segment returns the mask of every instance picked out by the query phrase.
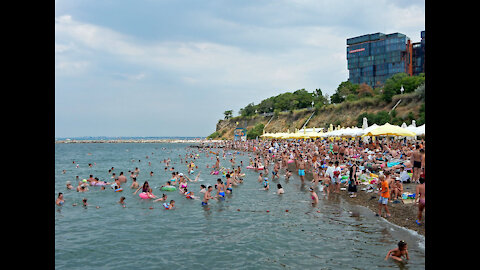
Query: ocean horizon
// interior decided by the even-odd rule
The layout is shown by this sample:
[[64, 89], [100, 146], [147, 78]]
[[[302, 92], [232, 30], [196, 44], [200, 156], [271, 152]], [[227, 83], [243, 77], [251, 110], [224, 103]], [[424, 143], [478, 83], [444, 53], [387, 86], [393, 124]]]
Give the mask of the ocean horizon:
[[80, 136], [78, 137], [55, 137], [55, 141], [74, 140], [162, 140], [169, 139], [184, 140], [203, 139], [207, 137], [208, 136], [197, 136], [193, 137], [189, 136]]

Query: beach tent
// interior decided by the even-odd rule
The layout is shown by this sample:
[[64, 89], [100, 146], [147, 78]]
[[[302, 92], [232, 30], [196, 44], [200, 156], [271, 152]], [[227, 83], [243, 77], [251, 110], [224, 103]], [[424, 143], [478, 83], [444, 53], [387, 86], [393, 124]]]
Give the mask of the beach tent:
[[379, 126], [365, 133], [365, 135], [370, 136], [405, 136], [415, 137], [416, 135], [415, 133], [408, 130], [395, 125], [392, 125], [388, 123], [384, 124], [386, 125]]

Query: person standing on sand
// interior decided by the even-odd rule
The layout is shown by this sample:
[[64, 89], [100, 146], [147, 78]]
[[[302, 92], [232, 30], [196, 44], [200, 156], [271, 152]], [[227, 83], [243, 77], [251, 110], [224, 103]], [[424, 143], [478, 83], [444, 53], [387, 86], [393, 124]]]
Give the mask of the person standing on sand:
[[332, 152], [333, 150], [333, 157], [336, 159], [334, 160], [338, 160], [339, 156], [339, 148], [338, 143], [333, 143]]
[[422, 223], [422, 215], [423, 211], [425, 208], [425, 179], [423, 174], [422, 174], [419, 179], [419, 183], [416, 187], [416, 195], [415, 202], [418, 203], [418, 214], [416, 222], [419, 225], [423, 224]]
[[335, 162], [335, 165], [332, 172], [333, 176], [331, 179], [334, 190], [335, 193], [339, 194], [340, 189], [341, 175], [341, 169], [339, 166], [339, 162], [337, 159]]
[[413, 182], [418, 183], [419, 176], [421, 172], [423, 157], [421, 153], [420, 152], [420, 147], [417, 143], [415, 151], [413, 151], [411, 160], [413, 160]]
[[349, 183], [348, 190], [351, 194], [350, 197], [352, 198], [356, 197], [357, 189], [358, 182], [356, 172], [357, 174], [357, 167], [355, 163], [350, 167], [349, 172]]
[[386, 217], [390, 217], [391, 216], [390, 214], [387, 206], [389, 197], [390, 197], [389, 190], [389, 186], [386, 180], [385, 179], [384, 175], [380, 175], [379, 177], [380, 181], [381, 189], [379, 192], [380, 197], [379, 202], [379, 210], [378, 214], [375, 215], [377, 216], [381, 216], [382, 208], [385, 208], [386, 214], [385, 218]]

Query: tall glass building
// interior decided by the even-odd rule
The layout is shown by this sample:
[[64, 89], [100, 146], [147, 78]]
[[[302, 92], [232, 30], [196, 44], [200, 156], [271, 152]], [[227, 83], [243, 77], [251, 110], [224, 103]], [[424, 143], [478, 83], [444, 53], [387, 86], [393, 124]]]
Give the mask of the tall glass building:
[[413, 69], [413, 75], [418, 75], [421, 73], [425, 73], [425, 31], [421, 31], [421, 41], [417, 43], [413, 43], [412, 46], [412, 53], [413, 63], [412, 61]]
[[373, 87], [381, 85], [390, 77], [397, 73], [405, 72], [411, 76], [413, 73], [412, 44], [409, 37], [403, 34], [399, 33], [386, 34], [382, 33], [374, 33], [351, 38], [347, 39], [347, 62], [349, 73], [349, 81], [358, 84], [365, 83]]

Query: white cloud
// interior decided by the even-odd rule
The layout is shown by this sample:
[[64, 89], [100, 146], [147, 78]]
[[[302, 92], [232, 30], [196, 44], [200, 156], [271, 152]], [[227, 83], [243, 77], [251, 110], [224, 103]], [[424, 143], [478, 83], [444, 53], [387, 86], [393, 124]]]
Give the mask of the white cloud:
[[[283, 36], [289, 36], [298, 43], [298, 49], [284, 52], [268, 53], [269, 52], [255, 53], [237, 47], [209, 42], [163, 42], [151, 43], [134, 39], [107, 28], [76, 21], [67, 15], [56, 18], [56, 38], [69, 42], [84, 51], [88, 51], [92, 53], [91, 61], [95, 61], [95, 54], [105, 54], [125, 62], [150, 69], [158, 72], [168, 70], [180, 78], [195, 78], [186, 81], [207, 85], [224, 85], [233, 84], [260, 85], [266, 89], [290, 88], [295, 89], [301, 88], [308, 80], [305, 74], [311, 70], [336, 64], [331, 62], [325, 63], [328, 53], [342, 42], [342, 38], [335, 36], [329, 29], [320, 27], [300, 29], [298, 28], [284, 29]], [[66, 48], [59, 45], [57, 53], [67, 53]], [[335, 63], [340, 66], [344, 63]], [[301, 47], [305, 48], [300, 52]], [[340, 51], [345, 50], [340, 47]]]

